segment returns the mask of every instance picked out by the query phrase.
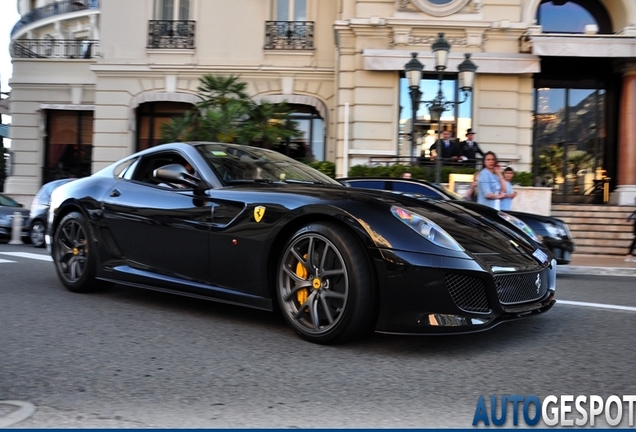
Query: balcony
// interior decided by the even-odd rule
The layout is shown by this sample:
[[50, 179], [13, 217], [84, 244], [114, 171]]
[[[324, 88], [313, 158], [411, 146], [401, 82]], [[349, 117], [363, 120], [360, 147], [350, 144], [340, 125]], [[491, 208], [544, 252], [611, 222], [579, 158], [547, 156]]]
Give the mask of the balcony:
[[11, 45], [11, 52], [12, 58], [70, 59], [91, 59], [99, 56], [99, 40], [60, 40], [59, 39], [26, 39], [14, 41]]
[[149, 24], [148, 49], [194, 49], [195, 27], [195, 21], [189, 20], [150, 20]]
[[11, 32], [12, 36], [19, 30], [25, 26], [43, 19], [59, 15], [90, 9], [99, 9], [100, 0], [65, 0], [63, 1], [58, 1], [39, 8], [37, 8], [25, 15], [15, 24]]
[[314, 50], [314, 21], [266, 21], [265, 50]]

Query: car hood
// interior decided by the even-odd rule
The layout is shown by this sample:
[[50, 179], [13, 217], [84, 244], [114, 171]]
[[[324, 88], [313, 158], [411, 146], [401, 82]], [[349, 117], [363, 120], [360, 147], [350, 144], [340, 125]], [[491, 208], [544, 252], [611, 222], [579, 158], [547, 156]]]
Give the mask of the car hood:
[[[377, 246], [404, 250], [423, 251], [422, 244], [428, 242], [396, 217], [392, 215], [391, 208], [395, 206], [403, 208], [426, 218], [439, 226], [458, 242], [470, 255], [479, 254], [532, 254], [536, 247], [501, 223], [497, 222], [498, 217], [488, 217], [468, 208], [462, 207], [461, 202], [436, 200], [419, 195], [396, 193], [382, 190], [360, 189], [331, 185], [310, 186], [286, 184], [257, 184], [231, 188], [235, 190], [253, 190], [255, 194], [255, 204], [267, 199], [268, 192], [279, 194], [290, 194], [289, 201], [292, 207], [317, 204], [328, 205], [345, 210], [359, 222], [369, 233], [372, 238], [383, 238], [384, 242], [377, 242]], [[452, 250], [440, 248], [435, 253], [455, 255]], [[280, 197], [272, 200], [281, 201]]]

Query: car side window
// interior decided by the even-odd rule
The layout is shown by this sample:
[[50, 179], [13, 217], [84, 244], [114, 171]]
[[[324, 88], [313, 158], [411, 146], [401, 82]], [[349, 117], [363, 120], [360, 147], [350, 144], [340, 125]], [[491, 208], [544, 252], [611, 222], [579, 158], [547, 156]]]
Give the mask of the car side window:
[[138, 158], [134, 158], [126, 161], [121, 164], [115, 168], [114, 173], [117, 178], [122, 178], [130, 180], [132, 176], [135, 166], [139, 159]]
[[195, 173], [191, 165], [184, 157], [179, 154], [170, 152], [166, 152], [141, 158], [133, 169], [128, 170], [134, 172], [131, 179], [152, 185], [170, 189], [177, 188], [173, 185], [156, 180], [153, 176], [155, 170], [164, 166], [172, 164], [180, 164], [190, 170], [191, 175]]
[[400, 182], [394, 182], [393, 185], [393, 190], [395, 191], [419, 194], [434, 198], [440, 198], [440, 194], [433, 190], [425, 186], [416, 183]]
[[378, 189], [386, 189], [384, 181], [361, 180], [359, 181], [355, 180], [357, 181], [349, 181], [350, 186], [353, 187], [357, 188]]

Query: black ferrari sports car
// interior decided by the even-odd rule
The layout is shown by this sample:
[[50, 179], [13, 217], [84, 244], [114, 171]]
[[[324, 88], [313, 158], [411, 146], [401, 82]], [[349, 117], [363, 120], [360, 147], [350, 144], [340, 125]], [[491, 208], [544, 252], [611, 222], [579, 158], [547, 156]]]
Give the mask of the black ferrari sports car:
[[[511, 219], [515, 217], [514, 223], [520, 225], [519, 221], [526, 226], [521, 228], [532, 236], [536, 235], [536, 240], [542, 242], [554, 255], [558, 264], [569, 264], [575, 247], [568, 225], [560, 219], [552, 217], [523, 212], [513, 211], [499, 212], [493, 209], [490, 213], [496, 214], [494, 216]], [[337, 179], [342, 183], [349, 187], [388, 190], [403, 193], [412, 193], [422, 194], [433, 198], [445, 200], [464, 200], [461, 196], [438, 185], [423, 180], [379, 177], [353, 177]], [[480, 212], [488, 212], [488, 209], [484, 209]], [[528, 233], [529, 229], [534, 234]]]
[[293, 329], [305, 339], [319, 343], [343, 342], [369, 330], [397, 334], [467, 333], [489, 329], [502, 322], [545, 312], [555, 304], [556, 264], [545, 247], [532, 242], [505, 224], [496, 222], [454, 202], [397, 195], [391, 192], [348, 188], [306, 165], [276, 152], [248, 146], [201, 142], [164, 144], [132, 155], [89, 176], [58, 187], [52, 194], [47, 240], [60, 281], [72, 292], [87, 292], [115, 283], [280, 312]]

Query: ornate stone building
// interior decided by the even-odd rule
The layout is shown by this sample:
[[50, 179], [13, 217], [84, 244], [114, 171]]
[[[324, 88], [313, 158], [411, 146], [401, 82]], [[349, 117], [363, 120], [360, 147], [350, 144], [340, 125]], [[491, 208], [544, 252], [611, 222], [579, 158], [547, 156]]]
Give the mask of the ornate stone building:
[[[431, 120], [426, 102], [434, 98], [439, 87], [448, 101], [459, 102], [465, 98], [457, 85], [457, 66], [468, 52], [478, 68], [472, 93], [441, 116], [441, 127], [463, 140], [468, 127], [476, 130], [479, 144], [522, 172], [532, 170], [538, 183], [553, 185], [556, 200], [581, 202], [593, 188], [602, 169], [611, 180], [614, 202], [633, 205], [636, 189], [636, 0], [231, 0], [17, 0], [22, 19], [14, 26], [10, 48], [14, 67], [11, 97], [13, 169], [4, 190], [27, 203], [43, 182], [62, 176], [84, 176], [136, 150], [157, 144], [159, 124], [191, 107], [197, 101], [196, 88], [202, 74], [239, 74], [254, 99], [289, 102], [305, 134], [296, 146], [308, 148], [313, 158], [334, 161], [341, 176], [350, 166], [392, 156], [425, 155], [440, 126]], [[404, 69], [413, 51], [424, 65], [422, 102], [413, 116]], [[430, 46], [441, 31], [451, 44], [448, 66], [440, 82]]]

